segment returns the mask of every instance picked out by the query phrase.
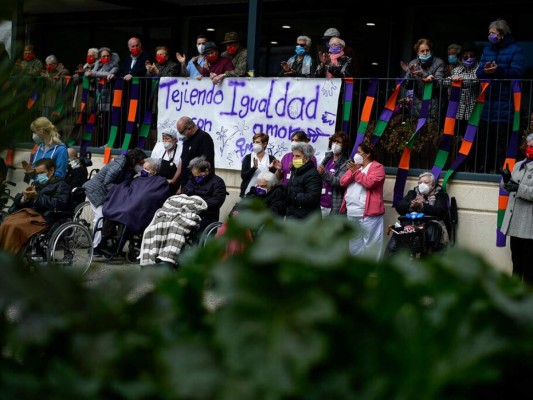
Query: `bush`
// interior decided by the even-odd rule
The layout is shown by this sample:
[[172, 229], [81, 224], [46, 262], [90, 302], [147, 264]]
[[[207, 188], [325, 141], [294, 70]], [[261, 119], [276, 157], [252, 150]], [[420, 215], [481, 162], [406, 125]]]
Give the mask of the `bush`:
[[[526, 395], [526, 383], [533, 370], [527, 360], [532, 356], [532, 298], [530, 290], [514, 279], [499, 273], [476, 255], [455, 250], [446, 257], [413, 262], [402, 256], [380, 261], [349, 256], [346, 240], [355, 233], [346, 219], [332, 217], [322, 222], [319, 215], [302, 221], [282, 221], [257, 208], [231, 219], [225, 236], [185, 255], [182, 268], [174, 273], [152, 269], [113, 275], [95, 287], [88, 287], [78, 278], [52, 268], [27, 275], [15, 267], [16, 260], [4, 255], [0, 262], [5, 266], [0, 284], [1, 325], [0, 399], [356, 399], [489, 399], [516, 398]], [[223, 254], [228, 240], [244, 240], [247, 229], [260, 229], [260, 233], [243, 252], [224, 259]]]

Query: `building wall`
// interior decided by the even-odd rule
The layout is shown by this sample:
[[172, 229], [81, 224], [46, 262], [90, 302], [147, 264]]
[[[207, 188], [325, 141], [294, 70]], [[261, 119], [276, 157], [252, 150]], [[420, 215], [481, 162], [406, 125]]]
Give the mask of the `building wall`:
[[[457, 198], [459, 218], [458, 218], [456, 246], [467, 249], [480, 254], [492, 265], [502, 271], [510, 273], [512, 269], [511, 256], [507, 239], [507, 247], [496, 247], [496, 231], [498, 192], [498, 184], [491, 182], [479, 182], [452, 179], [447, 186], [449, 195]], [[239, 200], [240, 176], [240, 171], [217, 169], [217, 174], [223, 178], [230, 193], [221, 211], [222, 219], [226, 218], [234, 204]], [[384, 191], [386, 213], [385, 218], [385, 227], [394, 223], [398, 216], [392, 205], [395, 175], [387, 175]], [[23, 181], [23, 172], [21, 168], [9, 171], [8, 180], [15, 182], [17, 186], [10, 189], [12, 194], [22, 191], [27, 186]], [[22, 160], [28, 160], [30, 156], [30, 150], [18, 150], [15, 155], [14, 165], [20, 168]], [[103, 167], [103, 154], [93, 154], [93, 165], [90, 169]], [[416, 177], [409, 177], [406, 186], [406, 190], [416, 185], [417, 181]], [[389, 237], [384, 237], [386, 243]]]

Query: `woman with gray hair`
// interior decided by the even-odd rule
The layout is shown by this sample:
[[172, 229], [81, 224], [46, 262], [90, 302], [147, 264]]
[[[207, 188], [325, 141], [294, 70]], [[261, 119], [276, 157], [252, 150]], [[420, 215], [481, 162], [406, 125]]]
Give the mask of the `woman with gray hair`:
[[203, 213], [199, 229], [201, 231], [211, 223], [219, 221], [220, 217], [220, 209], [224, 203], [227, 195], [226, 186], [224, 180], [214, 173], [210, 163], [204, 156], [200, 156], [191, 160], [188, 167], [192, 174], [190, 179], [186, 185], [183, 191], [187, 196], [200, 196], [207, 204], [208, 208]]
[[[254, 185], [244, 199], [257, 198], [264, 199], [267, 208], [275, 214], [284, 217], [286, 214], [286, 196], [284, 187], [278, 179], [275, 174], [269, 171], [264, 171], [259, 175], [255, 187]], [[239, 205], [236, 209], [240, 209]]]
[[312, 41], [310, 37], [306, 36], [299, 36], [296, 41], [295, 54], [286, 61], [282, 61], [281, 64], [282, 69], [278, 76], [287, 77], [311, 77], [314, 75], [315, 65], [313, 58], [309, 53]]
[[315, 72], [315, 77], [336, 78], [344, 78], [353, 76], [352, 67], [352, 58], [344, 55], [345, 41], [338, 37], [332, 37], [329, 42], [328, 53], [319, 52], [319, 58], [320, 62]]
[[292, 147], [292, 152], [293, 156], [290, 179], [287, 185], [287, 217], [302, 219], [314, 212], [320, 212], [320, 203], [322, 184], [322, 179], [313, 162], [314, 149], [310, 144], [299, 142]]
[[509, 199], [502, 223], [501, 232], [510, 237], [510, 245], [513, 267], [512, 274], [529, 284], [533, 284], [533, 270], [531, 260], [531, 250], [533, 247], [533, 133], [530, 133], [526, 139], [525, 159], [516, 163], [511, 173], [506, 168], [499, 186], [509, 194]]

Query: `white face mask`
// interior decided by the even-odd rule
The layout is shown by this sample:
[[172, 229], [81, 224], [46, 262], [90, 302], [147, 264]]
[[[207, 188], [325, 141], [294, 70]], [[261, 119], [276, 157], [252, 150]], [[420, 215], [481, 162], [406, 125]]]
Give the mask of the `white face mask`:
[[423, 195], [425, 195], [429, 193], [430, 189], [429, 185], [428, 185], [425, 183], [420, 183], [418, 186], [418, 188], [419, 192]]
[[258, 153], [262, 151], [263, 150], [263, 146], [261, 144], [255, 143], [253, 145], [253, 152], [257, 154]]
[[294, 150], [294, 147], [300, 142], [295, 141], [291, 141], [291, 150]]
[[356, 154], [354, 157], [354, 163], [358, 165], [362, 165], [364, 160], [363, 156], [359, 154]]
[[43, 140], [37, 133], [33, 133], [32, 137], [35, 143], [38, 144], [42, 144], [43, 142]]
[[199, 54], [203, 54], [205, 49], [205, 45], [203, 44], [199, 44], [201, 45], [197, 45], [197, 49]]
[[164, 145], [165, 150], [170, 150], [172, 147], [173, 149], [174, 143], [172, 142], [163, 142], [163, 147]]
[[139, 165], [136, 165], [134, 168], [135, 173], [139, 173], [143, 170], [143, 166]]
[[341, 153], [342, 151], [342, 146], [336, 143], [334, 143], [331, 148], [332, 152], [337, 155]]

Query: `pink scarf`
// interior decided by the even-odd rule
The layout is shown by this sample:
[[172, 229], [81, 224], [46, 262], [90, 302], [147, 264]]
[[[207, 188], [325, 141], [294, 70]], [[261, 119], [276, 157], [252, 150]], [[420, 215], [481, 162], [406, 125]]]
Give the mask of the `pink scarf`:
[[[344, 54], [344, 52], [342, 51], [336, 54], [329, 54], [329, 57], [332, 65], [338, 65], [338, 58], [342, 57]], [[330, 73], [328, 68], [326, 71], [326, 77], [329, 78], [333, 78], [334, 76]]]

